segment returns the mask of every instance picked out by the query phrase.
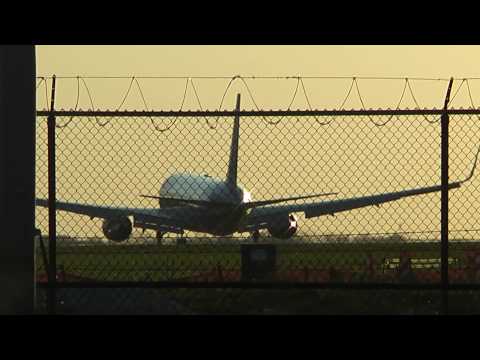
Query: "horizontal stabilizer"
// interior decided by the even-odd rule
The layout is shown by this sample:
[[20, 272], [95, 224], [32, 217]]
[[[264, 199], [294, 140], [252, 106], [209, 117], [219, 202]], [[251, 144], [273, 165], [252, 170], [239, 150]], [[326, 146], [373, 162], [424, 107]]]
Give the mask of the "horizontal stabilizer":
[[247, 203], [238, 204], [226, 202], [210, 201], [205, 200], [185, 199], [168, 197], [164, 197], [147, 195], [140, 195], [141, 197], [159, 200], [172, 201], [180, 203], [187, 204], [210, 207], [240, 206], [247, 209], [269, 205], [284, 202], [305, 199], [323, 196], [334, 195], [339, 193], [330, 192], [332, 193], [326, 193], [310, 195], [294, 197], [283, 198], [268, 200], [247, 202]]
[[141, 197], [159, 200], [169, 201], [181, 203], [186, 204], [211, 207], [213, 206], [215, 207], [228, 206], [234, 206], [237, 204], [234, 204], [226, 202], [210, 201], [205, 200], [185, 199], [168, 197], [164, 197], [147, 195], [140, 195]]

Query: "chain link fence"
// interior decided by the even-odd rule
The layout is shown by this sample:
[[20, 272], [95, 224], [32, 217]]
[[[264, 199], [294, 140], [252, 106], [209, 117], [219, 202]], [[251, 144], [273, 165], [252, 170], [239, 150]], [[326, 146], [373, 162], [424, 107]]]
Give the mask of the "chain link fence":
[[[238, 185], [252, 194], [252, 201], [291, 198], [320, 193], [331, 194], [311, 199], [299, 199], [257, 208], [333, 202], [440, 185], [440, 110], [390, 111], [187, 112], [126, 112], [76, 111], [55, 113], [56, 243], [48, 242], [48, 111], [38, 113], [36, 147], [36, 221], [44, 242], [37, 248], [37, 277], [40, 285], [38, 296], [39, 312], [47, 311], [48, 281], [55, 283], [55, 311], [63, 313], [158, 313], [162, 314], [311, 313], [417, 313], [434, 314], [440, 311], [440, 289], [432, 287], [441, 281], [440, 210], [440, 190], [380, 203], [372, 203], [312, 218], [301, 211], [292, 213], [293, 217], [270, 218], [259, 228], [250, 227], [249, 218], [257, 209], [249, 209], [242, 218], [241, 232], [230, 234], [210, 234], [183, 226], [189, 221], [201, 223], [211, 210], [207, 205], [144, 197], [162, 195], [161, 189], [172, 174], [198, 174], [199, 178], [225, 180], [229, 166], [234, 118], [239, 113]], [[479, 177], [476, 175], [449, 192], [449, 280], [452, 285], [479, 285], [480, 279]], [[479, 111], [450, 110], [449, 178], [451, 183], [466, 180], [474, 164], [479, 143]], [[127, 211], [129, 222], [110, 222], [101, 212], [77, 210], [82, 206], [116, 209], [140, 209], [145, 213], [159, 209], [193, 209], [190, 213], [168, 213], [179, 225], [165, 224]], [[450, 311], [454, 313], [479, 313], [478, 292], [474, 288], [449, 292]], [[109, 231], [128, 228], [132, 226], [131, 234], [120, 241], [108, 240]], [[198, 194], [187, 176], [179, 187], [188, 194]], [[49, 273], [48, 248], [55, 250], [55, 275]], [[269, 244], [265, 252], [255, 255], [250, 249]], [[214, 214], [220, 224], [227, 218], [226, 211]], [[206, 180], [206, 188], [216, 183]], [[376, 290], [374, 284], [385, 285]]]

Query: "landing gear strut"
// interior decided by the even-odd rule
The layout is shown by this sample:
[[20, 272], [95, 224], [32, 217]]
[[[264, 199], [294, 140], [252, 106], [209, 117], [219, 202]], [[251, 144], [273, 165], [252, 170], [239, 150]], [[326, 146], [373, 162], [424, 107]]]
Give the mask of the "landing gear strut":
[[157, 230], [156, 233], [156, 237], [157, 245], [162, 245], [162, 240], [163, 236], [165, 233], [159, 230]]

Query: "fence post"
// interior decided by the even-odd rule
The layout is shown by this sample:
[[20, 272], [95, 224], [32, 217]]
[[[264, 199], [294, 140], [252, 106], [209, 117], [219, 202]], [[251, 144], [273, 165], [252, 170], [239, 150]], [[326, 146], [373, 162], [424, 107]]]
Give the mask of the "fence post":
[[34, 263], [35, 209], [35, 124], [36, 97], [35, 78], [36, 74], [35, 45], [0, 45], [0, 227], [2, 232], [0, 242], [0, 315], [11, 315], [15, 314], [28, 315], [34, 313], [35, 279]]
[[450, 100], [450, 95], [454, 78], [450, 78], [448, 87], [444, 104], [443, 112], [441, 116], [441, 265], [442, 311], [444, 315], [448, 314], [448, 291], [449, 285], [448, 262], [448, 191], [449, 177], [448, 172], [449, 152], [449, 117], [447, 108]]
[[56, 120], [54, 114], [56, 79], [55, 74], [52, 78], [50, 113], [48, 117], [48, 200], [48, 217], [49, 239], [49, 263], [48, 280], [49, 284], [48, 291], [48, 302], [47, 309], [49, 314], [55, 314], [56, 310], [56, 258], [56, 178], [55, 143], [55, 136]]

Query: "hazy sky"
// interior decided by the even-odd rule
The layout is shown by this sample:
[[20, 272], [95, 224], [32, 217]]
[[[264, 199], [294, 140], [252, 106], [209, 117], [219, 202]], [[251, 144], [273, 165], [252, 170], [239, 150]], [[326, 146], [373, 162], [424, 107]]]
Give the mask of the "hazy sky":
[[[401, 94], [406, 87], [404, 77], [439, 78], [480, 78], [480, 46], [37, 46], [37, 76], [74, 76], [57, 81], [56, 108], [95, 108], [144, 110], [143, 95], [150, 109], [161, 110], [179, 109], [185, 92], [184, 109], [198, 109], [197, 94], [203, 109], [216, 109], [226, 93], [222, 108], [234, 108], [236, 92], [241, 92], [243, 108], [254, 108], [255, 102], [262, 109], [285, 109], [292, 101], [292, 108], [307, 108], [306, 98], [296, 79], [278, 80], [247, 79], [248, 88], [237, 79], [225, 93], [229, 80], [194, 79], [195, 87], [186, 87], [186, 79], [139, 79], [140, 92], [129, 76], [314, 76], [401, 77], [397, 80], [357, 80], [366, 107], [396, 107], [402, 97], [401, 108], [416, 106], [410, 93]], [[436, 184], [439, 180], [439, 127], [419, 117], [405, 122], [403, 118], [396, 119], [384, 127], [375, 127], [366, 119], [343, 119], [323, 128], [314, 121], [289, 119], [274, 127], [256, 121], [243, 125], [240, 149], [241, 180], [257, 199], [338, 190], [346, 197]], [[155, 194], [161, 181], [173, 172], [178, 170], [206, 172], [220, 177], [225, 173], [232, 119], [222, 119], [214, 130], [204, 122], [177, 122], [170, 132], [157, 132], [148, 118], [131, 121], [114, 121], [108, 126], [100, 127], [91, 119], [82, 118], [58, 132], [58, 197], [65, 200], [141, 206], [153, 205], [138, 198], [141, 193]], [[326, 233], [408, 231], [438, 228], [439, 194], [388, 205], [381, 209], [370, 208], [305, 222], [302, 229]], [[452, 178], [460, 179], [468, 172], [478, 142], [478, 122], [458, 121], [451, 131]], [[352, 84], [352, 79], [325, 80], [305, 79], [304, 84], [312, 108], [338, 108]], [[448, 81], [415, 80], [410, 83], [420, 107], [442, 107]], [[45, 197], [46, 126], [40, 121], [38, 129], [37, 193]], [[92, 228], [88, 218], [62, 214], [61, 230], [69, 233], [68, 226], [78, 225], [79, 232]], [[465, 206], [467, 199], [475, 196], [478, 180], [474, 179], [465, 189], [452, 195], [452, 206]], [[467, 228], [476, 226], [478, 209], [470, 205], [468, 214], [456, 220], [452, 214], [452, 227]], [[452, 94], [461, 89], [453, 100], [455, 106], [471, 107], [467, 86], [457, 79]], [[475, 106], [480, 106], [480, 80], [470, 80], [469, 85]], [[40, 81], [37, 93], [37, 109], [45, 106], [49, 91]], [[345, 103], [345, 108], [361, 108], [355, 88]], [[125, 76], [125, 79], [76, 79], [75, 76]], [[69, 119], [58, 119], [59, 124], [67, 124]], [[132, 83], [129, 96], [123, 99]], [[158, 118], [159, 127], [166, 127]]]
[[377, 76], [454, 77], [480, 76], [478, 61], [480, 57], [480, 46], [322, 46], [182, 46], [37, 46], [37, 68], [39, 74], [49, 75], [55, 73], [59, 75], [179, 75], [193, 76], [228, 75], [274, 75]]
[[[418, 77], [433, 78], [447, 78], [480, 77], [480, 46], [360, 46], [267, 46], [263, 45], [247, 46], [105, 46], [77, 46], [37, 46], [37, 75], [42, 76], [132, 76], [298, 76]], [[295, 80], [271, 81], [254, 80], [249, 82], [261, 108], [286, 108], [295, 88]], [[149, 82], [143, 81], [141, 85], [150, 107], [158, 108], [175, 108], [179, 106], [185, 87], [185, 80]], [[304, 80], [313, 107], [338, 107], [344, 98], [349, 86], [348, 80], [327, 81], [317, 80]], [[395, 107], [402, 92], [404, 81], [374, 82], [364, 80], [360, 85], [367, 107]], [[114, 107], [119, 104], [129, 84], [128, 79], [123, 81], [89, 81], [97, 107]], [[446, 82], [412, 82], [421, 106], [441, 106], [446, 88]], [[218, 81], [197, 80], [196, 84], [203, 106], [209, 108], [218, 108], [228, 80]], [[65, 97], [62, 107], [73, 107], [77, 89], [75, 80], [59, 84]], [[246, 102], [247, 95], [242, 83], [234, 85], [225, 100], [225, 104], [234, 104], [234, 92], [241, 91]], [[471, 80], [470, 85], [475, 100], [480, 98], [480, 81]], [[470, 105], [465, 86], [458, 94], [457, 102]], [[187, 107], [198, 108], [191, 89], [187, 95]], [[293, 108], [307, 107], [300, 93]], [[352, 108], [360, 106], [353, 98], [345, 106]], [[414, 107], [410, 100], [406, 98], [404, 106]], [[243, 103], [249, 108], [254, 104]], [[461, 85], [459, 80], [453, 87]], [[79, 106], [85, 108], [88, 102]], [[81, 102], [88, 98], [82, 96]]]

